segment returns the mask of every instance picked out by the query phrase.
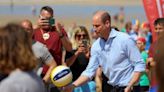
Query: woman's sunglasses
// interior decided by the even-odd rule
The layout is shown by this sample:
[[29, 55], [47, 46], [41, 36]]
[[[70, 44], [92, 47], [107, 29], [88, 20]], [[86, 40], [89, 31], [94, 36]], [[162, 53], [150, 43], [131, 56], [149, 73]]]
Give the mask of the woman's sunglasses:
[[75, 36], [79, 38], [83, 36], [84, 38], [88, 35], [84, 34], [78, 34]]

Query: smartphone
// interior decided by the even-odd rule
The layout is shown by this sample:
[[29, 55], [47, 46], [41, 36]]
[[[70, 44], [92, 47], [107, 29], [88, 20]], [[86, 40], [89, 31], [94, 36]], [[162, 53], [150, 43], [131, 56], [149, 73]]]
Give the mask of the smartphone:
[[88, 46], [88, 42], [85, 38], [84, 40], [82, 40], [83, 45], [84, 43], [84, 47], [87, 47]]
[[48, 20], [49, 24], [52, 26], [56, 25], [55, 24], [55, 19], [53, 17], [49, 19], [46, 18], [40, 15], [41, 20]]
[[54, 18], [50, 18], [49, 20], [49, 24], [52, 26], [56, 25], [55, 24], [55, 19]]

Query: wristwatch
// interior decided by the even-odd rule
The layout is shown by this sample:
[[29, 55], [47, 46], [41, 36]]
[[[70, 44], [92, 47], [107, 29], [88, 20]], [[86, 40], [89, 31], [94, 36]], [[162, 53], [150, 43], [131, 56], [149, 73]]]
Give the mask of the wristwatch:
[[59, 38], [63, 38], [64, 36], [64, 34], [60, 32], [59, 34]]

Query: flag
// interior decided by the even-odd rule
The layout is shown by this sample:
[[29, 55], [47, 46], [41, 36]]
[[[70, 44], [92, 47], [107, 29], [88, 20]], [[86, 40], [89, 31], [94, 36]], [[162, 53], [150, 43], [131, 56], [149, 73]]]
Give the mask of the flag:
[[147, 18], [150, 24], [150, 27], [152, 31], [153, 40], [154, 42], [157, 38], [156, 33], [154, 31], [154, 22], [157, 18], [162, 17], [164, 16], [164, 0], [143, 0], [143, 4]]

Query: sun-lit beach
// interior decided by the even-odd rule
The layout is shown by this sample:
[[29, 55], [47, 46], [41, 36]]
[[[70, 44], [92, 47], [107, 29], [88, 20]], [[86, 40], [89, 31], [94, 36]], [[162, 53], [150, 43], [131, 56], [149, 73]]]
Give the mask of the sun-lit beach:
[[[57, 6], [62, 7], [58, 9], [63, 9], [62, 6], [68, 7], [77, 6], [82, 6], [82, 8], [86, 6], [91, 7], [96, 7], [105, 6], [104, 9], [109, 6], [109, 7], [112, 6], [118, 7], [118, 9], [113, 11], [117, 12], [118, 10], [121, 6], [125, 7], [129, 6], [131, 7], [135, 6], [139, 7], [141, 6], [142, 8], [142, 1], [140, 0], [24, 0], [22, 3], [22, 0], [6, 0], [1, 0], [0, 2], [0, 6], [9, 6], [10, 8], [11, 1], [12, 1], [13, 5], [13, 7], [16, 6], [34, 6], [32, 5], [39, 6], [49, 5], [52, 6]], [[90, 29], [92, 25], [91, 22], [91, 16], [90, 16], [85, 15], [87, 16], [81, 15], [79, 13], [78, 17], [76, 14], [76, 17], [70, 15], [70, 14], [78, 11], [79, 10], [75, 11], [68, 11], [63, 15], [67, 15], [69, 13], [70, 16], [54, 16], [56, 17], [56, 21], [57, 21], [61, 22], [67, 29], [72, 23], [76, 22], [79, 25], [84, 25], [88, 27]], [[34, 16], [30, 15], [23, 14], [25, 15], [17, 14], [16, 15], [11, 13], [12, 14], [0, 14], [0, 25], [3, 25], [11, 21], [17, 21], [25, 19], [29, 19], [34, 23], [32, 24], [36, 24], [36, 23], [38, 16], [39, 15]], [[129, 18], [134, 18], [138, 16], [135, 14], [131, 14], [134, 16], [129, 16]], [[57, 12], [55, 11], [61, 11], [59, 10], [54, 9], [54, 10], [55, 15], [59, 15], [55, 13]], [[91, 15], [92, 15], [93, 12], [89, 12], [90, 14]], [[83, 10], [85, 11], [84, 8]], [[13, 10], [16, 11], [18, 10]], [[26, 11], [25, 9], [24, 11]], [[86, 10], [87, 12], [87, 9]]]
[[142, 5], [142, 0], [23, 0], [23, 3], [22, 0], [2, 0], [0, 2], [1, 5], [6, 5], [11, 3], [9, 2], [13, 1], [15, 4], [16, 5], [22, 5], [35, 4], [42, 5], [40, 4], [44, 5], [46, 4], [61, 5], [65, 5], [63, 4], [72, 5], [74, 4], [79, 5], [113, 5], [122, 6], [120, 5], [124, 6], [127, 5], [125, 6], [129, 5], [131, 6], [138, 5]]

